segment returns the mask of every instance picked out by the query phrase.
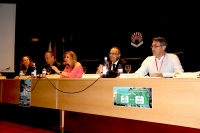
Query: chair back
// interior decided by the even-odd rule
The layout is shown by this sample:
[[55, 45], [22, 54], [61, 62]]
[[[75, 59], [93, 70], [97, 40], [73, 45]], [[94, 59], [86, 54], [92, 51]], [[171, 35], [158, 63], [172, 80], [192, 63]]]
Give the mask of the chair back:
[[125, 64], [130, 64], [131, 65], [131, 69], [130, 73], [134, 73], [141, 65], [142, 61], [142, 58], [140, 57], [136, 57], [138, 58], [124, 58], [122, 59], [128, 63]]
[[81, 60], [80, 62], [82, 66], [82, 67], [86, 67], [87, 69], [86, 74], [95, 74], [97, 70], [98, 65], [99, 67], [100, 61], [99, 59], [92, 59], [90, 60]]

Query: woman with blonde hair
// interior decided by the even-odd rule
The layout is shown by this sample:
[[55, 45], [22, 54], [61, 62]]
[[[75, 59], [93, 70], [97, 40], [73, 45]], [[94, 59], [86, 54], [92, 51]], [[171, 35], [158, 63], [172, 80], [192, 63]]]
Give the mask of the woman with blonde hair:
[[75, 53], [72, 51], [68, 51], [64, 53], [63, 56], [65, 67], [63, 71], [60, 71], [56, 66], [52, 66], [52, 68], [55, 72], [60, 74], [61, 78], [81, 78], [83, 73], [83, 69], [81, 64], [77, 61], [77, 57]]

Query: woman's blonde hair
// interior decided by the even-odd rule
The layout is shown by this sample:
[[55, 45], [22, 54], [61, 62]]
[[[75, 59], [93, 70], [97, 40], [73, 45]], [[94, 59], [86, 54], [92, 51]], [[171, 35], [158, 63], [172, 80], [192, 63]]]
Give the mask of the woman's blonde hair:
[[73, 66], [67, 66], [70, 67], [73, 69], [77, 61], [77, 57], [75, 53], [72, 51], [68, 51], [64, 53], [63, 56], [63, 60], [67, 54], [70, 56], [70, 61], [73, 63], [71, 65]]

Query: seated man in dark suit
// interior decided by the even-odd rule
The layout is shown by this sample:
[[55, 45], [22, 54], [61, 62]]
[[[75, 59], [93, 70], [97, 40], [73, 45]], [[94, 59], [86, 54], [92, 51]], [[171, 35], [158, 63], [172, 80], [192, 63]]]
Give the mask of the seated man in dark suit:
[[[110, 61], [108, 61], [108, 72], [107, 77], [110, 78], [114, 78], [118, 76], [118, 68], [121, 66], [123, 68], [123, 72], [125, 72], [125, 66], [126, 62], [124, 60], [120, 59], [121, 55], [121, 52], [119, 48], [117, 47], [112, 47], [110, 51], [109, 56]], [[104, 65], [100, 64], [97, 71], [96, 70], [96, 74], [102, 74], [102, 70], [103, 66]]]
[[47, 64], [45, 67], [48, 73], [49, 70], [50, 73], [48, 74], [55, 74], [56, 73], [52, 68], [51, 70], [51, 66], [55, 66], [61, 70], [65, 69], [64, 68], [64, 65], [63, 65], [57, 61], [55, 59], [52, 51], [47, 51], [45, 54], [45, 60]]

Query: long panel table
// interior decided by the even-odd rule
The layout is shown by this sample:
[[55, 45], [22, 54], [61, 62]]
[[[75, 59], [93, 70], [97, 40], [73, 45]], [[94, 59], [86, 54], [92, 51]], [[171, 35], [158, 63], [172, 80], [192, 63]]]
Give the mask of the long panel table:
[[[200, 78], [131, 78], [122, 78], [124, 79], [117, 78], [113, 79], [108, 78], [103, 79], [101, 78], [99, 79], [32, 79], [32, 87], [33, 91], [31, 93], [31, 106], [46, 108], [58, 109], [62, 111], [67, 111], [78, 112], [97, 115], [107, 116], [126, 119], [143, 121], [174, 125], [193, 128], [200, 129], [200, 106], [197, 101], [200, 101]], [[120, 106], [114, 106], [114, 94], [113, 87], [145, 87], [152, 88], [152, 108], [140, 108]], [[4, 103], [17, 104], [19, 103], [19, 90], [20, 80], [12, 79], [2, 79], [0, 82], [0, 102]]]

